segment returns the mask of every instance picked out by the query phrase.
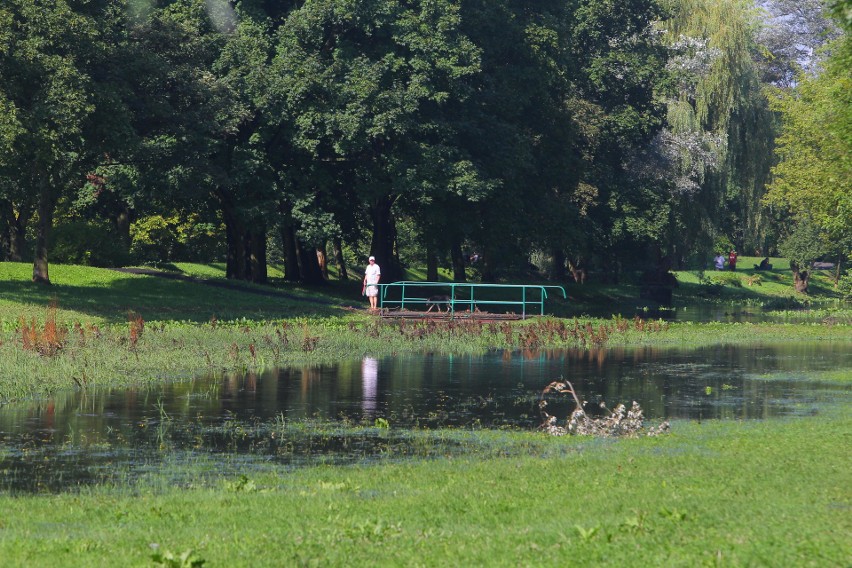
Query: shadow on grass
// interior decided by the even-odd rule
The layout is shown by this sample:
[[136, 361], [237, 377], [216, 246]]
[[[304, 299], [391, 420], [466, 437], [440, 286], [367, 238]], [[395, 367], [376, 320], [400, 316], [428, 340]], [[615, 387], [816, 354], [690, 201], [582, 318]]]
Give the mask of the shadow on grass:
[[341, 305], [330, 300], [296, 296], [279, 290], [235, 285], [226, 281], [199, 281], [173, 275], [176, 277], [146, 276], [118, 277], [97, 286], [86, 286], [57, 284], [46, 286], [20, 280], [0, 282], [0, 298], [16, 303], [47, 306], [54, 302], [59, 308], [72, 310], [113, 323], [127, 321], [128, 312], [138, 313], [146, 320], [182, 320], [207, 323], [213, 316], [222, 321], [241, 318], [258, 319], [272, 319], [305, 316], [320, 316], [341, 315]]

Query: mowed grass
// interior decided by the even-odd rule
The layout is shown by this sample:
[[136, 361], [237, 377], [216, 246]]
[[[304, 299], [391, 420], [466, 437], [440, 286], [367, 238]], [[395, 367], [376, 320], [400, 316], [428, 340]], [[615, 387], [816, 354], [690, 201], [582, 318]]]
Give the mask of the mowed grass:
[[[852, 471], [848, 449], [852, 423], [847, 412], [836, 409], [821, 416], [762, 422], [675, 422], [671, 434], [653, 438], [599, 440], [584, 438], [550, 438], [531, 432], [480, 432], [448, 434], [478, 437], [514, 450], [511, 455], [289, 470], [282, 468], [211, 481], [199, 473], [198, 482], [172, 488], [167, 472], [153, 473], [148, 482], [137, 486], [99, 487], [58, 495], [0, 496], [0, 553], [4, 566], [150, 566], [154, 554], [181, 556], [213, 566], [845, 566], [852, 557]], [[522, 455], [524, 440], [536, 448], [536, 455]]]
[[206, 322], [215, 317], [220, 320], [241, 319], [257, 320], [340, 314], [348, 298], [333, 295], [322, 289], [314, 291], [295, 286], [282, 290], [269, 287], [238, 284], [249, 290], [214, 286], [203, 283], [124, 273], [109, 269], [53, 264], [50, 269], [52, 286], [43, 286], [31, 282], [31, 265], [24, 263], [0, 263], [0, 322], [16, 322], [21, 317], [43, 317], [44, 308], [52, 304], [58, 307], [57, 317], [60, 321], [102, 324], [126, 322], [131, 311], [141, 315], [147, 320]]

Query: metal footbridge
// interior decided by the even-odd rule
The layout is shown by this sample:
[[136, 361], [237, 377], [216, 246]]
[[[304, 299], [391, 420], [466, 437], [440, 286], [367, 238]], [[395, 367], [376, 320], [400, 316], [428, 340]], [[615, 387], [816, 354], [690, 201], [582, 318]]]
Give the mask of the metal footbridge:
[[[379, 306], [382, 317], [401, 318], [449, 319], [458, 318], [495, 319], [524, 319], [529, 315], [544, 315], [544, 306], [550, 292], [560, 294], [563, 299], [568, 299], [563, 286], [522, 284], [490, 284], [443, 282], [398, 281], [379, 285]], [[494, 314], [488, 310], [500, 310]]]

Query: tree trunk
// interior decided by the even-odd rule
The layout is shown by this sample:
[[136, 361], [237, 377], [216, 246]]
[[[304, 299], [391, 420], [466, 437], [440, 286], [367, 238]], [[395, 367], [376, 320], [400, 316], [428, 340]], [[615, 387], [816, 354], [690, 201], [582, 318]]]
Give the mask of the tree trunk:
[[301, 280], [301, 275], [298, 260], [298, 256], [296, 244], [295, 229], [291, 224], [281, 224], [280, 229], [285, 258], [285, 280], [289, 282], [297, 282]]
[[0, 261], [5, 261], [10, 259], [12, 230], [14, 219], [14, 210], [11, 203], [7, 200], [0, 200]]
[[246, 232], [242, 224], [237, 217], [236, 213], [231, 205], [225, 200], [221, 200], [223, 216], [226, 230], [227, 251], [226, 264], [226, 278], [230, 279], [245, 280], [248, 273], [248, 268], [246, 265], [246, 241], [245, 243]]
[[23, 260], [26, 243], [25, 239], [26, 227], [32, 214], [31, 208], [22, 206], [16, 214], [14, 204], [8, 200], [0, 200], [0, 258], [10, 261], [19, 262]]
[[301, 275], [301, 281], [308, 284], [318, 284], [325, 283], [320, 268], [315, 250], [315, 247], [307, 247], [301, 240], [297, 238], [296, 243], [297, 258]]
[[21, 261], [25, 258], [26, 244], [26, 229], [32, 216], [32, 208], [22, 206], [14, 220], [12, 228], [12, 234], [10, 237], [10, 248], [9, 261]]
[[563, 250], [555, 247], [552, 251], [552, 262], [550, 274], [551, 279], [560, 282], [565, 281], [567, 273], [565, 268], [566, 256]]
[[453, 279], [457, 282], [466, 282], [466, 278], [464, 256], [462, 252], [461, 245], [458, 240], [454, 238], [451, 247], [451, 255], [453, 271]]
[[438, 262], [437, 255], [435, 254], [433, 245], [427, 245], [426, 260], [427, 264], [426, 269], [426, 280], [429, 281], [435, 282], [439, 280], [438, 271]]
[[395, 233], [392, 212], [392, 207], [395, 197], [383, 197], [374, 201], [370, 208], [370, 213], [373, 224], [373, 232], [370, 253], [376, 257], [376, 262], [381, 268], [383, 282], [392, 282], [400, 279], [402, 272], [394, 251]]
[[50, 285], [48, 266], [48, 240], [52, 226], [55, 204], [55, 199], [50, 188], [45, 187], [46, 182], [42, 182], [43, 186], [41, 189], [38, 208], [38, 214], [39, 218], [37, 228], [37, 233], [35, 253], [33, 268], [33, 282], [41, 283]]
[[319, 246], [316, 247], [316, 252], [318, 264], [323, 278], [327, 281], [329, 280], [328, 273], [327, 259], [326, 242], [322, 242]]
[[248, 237], [249, 243], [246, 251], [248, 255], [248, 260], [247, 264], [249, 269], [248, 278], [252, 283], [264, 284], [268, 281], [267, 258], [267, 238], [266, 229], [260, 224], [256, 224], [259, 228], [248, 233]]
[[346, 266], [342, 251], [342, 245], [340, 237], [336, 237], [332, 240], [335, 263], [337, 264], [339, 273], [339, 280], [344, 281], [348, 280], [348, 275]]
[[114, 224], [120, 240], [125, 245], [125, 251], [129, 251], [130, 243], [131, 245], [130, 228], [132, 217], [132, 213], [129, 207], [123, 207], [121, 211], [114, 217]]
[[797, 263], [791, 261], [790, 264], [794, 279], [794, 286], [796, 291], [804, 294], [808, 294], [809, 280], [809, 271], [800, 269]]

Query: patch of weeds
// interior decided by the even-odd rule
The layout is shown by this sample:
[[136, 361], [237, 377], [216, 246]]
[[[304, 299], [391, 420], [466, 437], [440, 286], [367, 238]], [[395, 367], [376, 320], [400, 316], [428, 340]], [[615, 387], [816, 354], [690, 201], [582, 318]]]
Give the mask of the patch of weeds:
[[68, 330], [56, 324], [56, 314], [57, 308], [54, 302], [49, 308], [43, 327], [38, 325], [33, 317], [28, 325], [22, 315], [19, 321], [23, 349], [36, 352], [43, 356], [52, 357], [58, 354], [65, 345]]
[[193, 568], [203, 566], [207, 561], [197, 556], [191, 549], [179, 554], [175, 554], [168, 550], [160, 551], [157, 543], [150, 546], [156, 550], [151, 556], [152, 561], [156, 564], [170, 568]]
[[228, 491], [238, 493], [244, 493], [255, 492], [257, 491], [257, 487], [254, 481], [249, 479], [246, 475], [242, 475], [235, 481], [225, 481], [225, 489]]
[[742, 280], [741, 276], [737, 273], [733, 272], [721, 272], [713, 276], [713, 280], [717, 283], [724, 286], [729, 286], [741, 288], [742, 286]]

